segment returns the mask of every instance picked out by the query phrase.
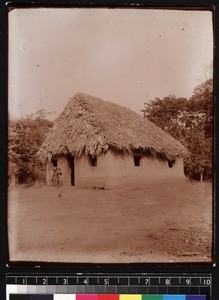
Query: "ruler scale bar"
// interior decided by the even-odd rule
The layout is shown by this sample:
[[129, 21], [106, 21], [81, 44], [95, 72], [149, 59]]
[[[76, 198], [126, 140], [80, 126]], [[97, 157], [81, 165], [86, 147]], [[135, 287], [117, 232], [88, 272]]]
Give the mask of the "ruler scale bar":
[[138, 285], [162, 285], [167, 286], [171, 285], [188, 286], [211, 286], [211, 276], [207, 277], [174, 277], [157, 277], [153, 276], [149, 277], [150, 276], [138, 277], [123, 277], [119, 278], [113, 277], [82, 277], [60, 276], [39, 276], [41, 277], [33, 276], [28, 277], [20, 276], [15, 276], [9, 275], [6, 279], [8, 284], [16, 284], [23, 285], [30, 284], [45, 285], [49, 284], [66, 285], [70, 284], [77, 285]]
[[[52, 299], [62, 299], [81, 300], [116, 300], [115, 297], [119, 300], [192, 300], [211, 300], [211, 274], [182, 274], [145, 274], [120, 275], [116, 274], [58, 274], [54, 275], [48, 274], [40, 274], [36, 275], [32, 274], [7, 274], [6, 278], [7, 286], [7, 300], [47, 300], [48, 296], [52, 295]], [[55, 295], [62, 295], [61, 298]]]

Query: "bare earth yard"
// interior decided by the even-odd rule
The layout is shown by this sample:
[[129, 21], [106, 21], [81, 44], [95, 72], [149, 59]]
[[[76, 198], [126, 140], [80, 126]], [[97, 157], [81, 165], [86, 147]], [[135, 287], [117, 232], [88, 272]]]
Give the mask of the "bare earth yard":
[[26, 188], [9, 191], [8, 202], [8, 217], [10, 256], [11, 261], [63, 262], [82, 263], [128, 263], [133, 262], [137, 263], [148, 262], [211, 262], [212, 226], [212, 185], [208, 183], [182, 183], [180, 184], [167, 184], [152, 186], [119, 188], [110, 190], [80, 189], [73, 187], [50, 188], [45, 186]]

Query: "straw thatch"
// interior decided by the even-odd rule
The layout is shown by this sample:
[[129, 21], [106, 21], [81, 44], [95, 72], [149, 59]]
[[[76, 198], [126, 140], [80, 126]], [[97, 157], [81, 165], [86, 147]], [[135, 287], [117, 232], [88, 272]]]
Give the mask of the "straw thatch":
[[57, 118], [51, 131], [48, 135], [39, 152], [39, 156], [44, 160], [47, 158], [63, 154], [71, 154], [76, 157], [80, 157], [84, 154], [97, 155], [110, 149], [117, 151], [127, 152], [131, 154], [136, 153], [146, 154], [165, 159], [172, 160], [178, 157], [187, 155], [187, 151], [179, 142], [159, 128], [154, 124], [145, 118], [129, 109], [113, 103], [82, 93], [77, 93], [68, 103], [61, 115]]

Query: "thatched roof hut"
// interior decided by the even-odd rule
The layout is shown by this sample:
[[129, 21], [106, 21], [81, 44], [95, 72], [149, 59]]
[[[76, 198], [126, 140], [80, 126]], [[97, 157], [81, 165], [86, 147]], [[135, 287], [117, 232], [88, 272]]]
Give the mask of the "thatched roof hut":
[[64, 110], [56, 120], [52, 129], [48, 135], [39, 152], [39, 156], [45, 161], [49, 157], [53, 157], [59, 155], [65, 155], [70, 154], [75, 157], [80, 157], [83, 155], [97, 155], [110, 149], [124, 152], [132, 154], [137, 153], [144, 154], [163, 159], [169, 160], [173, 160], [179, 157], [184, 157], [188, 152], [178, 141], [152, 123], [144, 117], [127, 108], [121, 106], [83, 93], [76, 93], [68, 103]]

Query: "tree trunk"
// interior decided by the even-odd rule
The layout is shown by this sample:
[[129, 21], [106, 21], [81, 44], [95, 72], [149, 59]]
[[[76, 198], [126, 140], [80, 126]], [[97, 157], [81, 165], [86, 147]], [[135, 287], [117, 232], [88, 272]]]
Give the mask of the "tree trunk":
[[16, 179], [15, 175], [12, 175], [12, 177], [11, 182], [9, 186], [10, 188], [14, 188], [16, 185]]
[[203, 182], [203, 174], [201, 172], [200, 177], [200, 182]]

